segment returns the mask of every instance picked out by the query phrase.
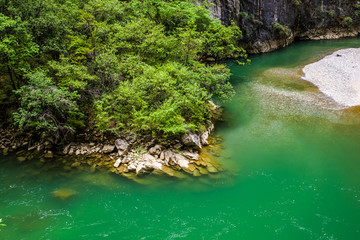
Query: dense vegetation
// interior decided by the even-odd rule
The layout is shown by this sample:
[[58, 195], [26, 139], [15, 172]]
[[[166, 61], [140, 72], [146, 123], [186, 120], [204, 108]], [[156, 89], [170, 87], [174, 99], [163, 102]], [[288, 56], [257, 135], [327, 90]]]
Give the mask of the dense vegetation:
[[[88, 127], [95, 127], [104, 131], [110, 130], [115, 132], [134, 131], [138, 133], [172, 137], [183, 134], [189, 129], [196, 131], [204, 128], [209, 117], [209, 99], [227, 100], [233, 91], [228, 81], [230, 74], [226, 67], [217, 63], [224, 58], [244, 56], [244, 51], [237, 46], [242, 34], [239, 28], [233, 25], [226, 27], [210, 17], [207, 9], [188, 1], [172, 0], [167, 1], [157, 0], [142, 1], [138, 0], [123, 1], [113, 0], [0, 0], [0, 102], [2, 109], [6, 110], [7, 117], [20, 129], [30, 130], [40, 133], [44, 136], [52, 135], [60, 139]], [[209, 59], [216, 63], [208, 65]]]

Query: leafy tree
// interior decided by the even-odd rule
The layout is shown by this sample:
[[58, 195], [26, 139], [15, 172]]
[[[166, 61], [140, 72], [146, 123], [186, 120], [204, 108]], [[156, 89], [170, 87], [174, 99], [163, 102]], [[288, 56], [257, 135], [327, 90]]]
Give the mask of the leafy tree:
[[50, 78], [46, 76], [43, 71], [38, 71], [27, 75], [29, 78], [29, 83], [14, 92], [20, 97], [20, 107], [13, 115], [14, 120], [20, 129], [33, 129], [41, 132], [45, 135], [49, 134], [54, 135], [59, 139], [70, 132], [74, 132], [74, 127], [80, 122], [76, 119], [83, 117], [81, 113], [80, 113], [75, 101], [80, 96], [75, 92], [69, 92], [67, 88], [57, 87], [53, 84]]
[[0, 97], [4, 100], [4, 93], [15, 94], [18, 98], [17, 109], [13, 116], [16, 125], [22, 129], [30, 129], [60, 138], [84, 127], [83, 113], [102, 130], [125, 131], [134, 130], [138, 133], [169, 137], [178, 137], [190, 129], [194, 131], [202, 130], [210, 118], [209, 99], [227, 100], [233, 95], [233, 89], [229, 82], [230, 72], [224, 65], [207, 63], [212, 57], [216, 62], [231, 57], [245, 56], [243, 49], [237, 46], [242, 33], [234, 24], [228, 27], [221, 25], [219, 21], [212, 19], [208, 10], [188, 0], [132, 0], [128, 1], [108, 0], [10, 0], [0, 0], [0, 73], [8, 75], [9, 83], [15, 91], [2, 91]]
[[38, 51], [38, 46], [34, 43], [31, 35], [27, 31], [27, 24], [23, 22], [18, 18], [12, 19], [0, 13], [0, 68], [4, 68], [6, 69], [12, 86], [14, 90], [18, 89], [21, 80], [23, 75], [27, 73], [31, 68], [31, 64]]

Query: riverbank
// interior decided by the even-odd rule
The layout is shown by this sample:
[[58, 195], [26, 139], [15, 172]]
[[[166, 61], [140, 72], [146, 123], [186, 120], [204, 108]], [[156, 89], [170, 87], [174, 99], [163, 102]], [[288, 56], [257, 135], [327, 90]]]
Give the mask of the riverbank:
[[22, 132], [14, 128], [0, 129], [0, 148], [3, 154], [16, 153], [18, 162], [22, 162], [36, 158], [40, 158], [42, 162], [54, 161], [63, 165], [64, 169], [69, 170], [73, 168], [81, 169], [85, 166], [89, 167], [93, 170], [103, 168], [120, 175], [133, 179], [138, 175], [156, 174], [182, 178], [187, 174], [195, 177], [219, 172], [223, 170], [212, 154], [221, 144], [221, 139], [210, 136], [214, 128], [214, 123], [221, 115], [221, 108], [212, 103], [212, 121], [208, 121], [208, 126], [206, 130], [201, 132], [189, 132], [180, 139], [173, 139], [169, 140], [156, 138], [152, 136], [145, 136], [130, 134], [119, 136], [114, 135], [110, 136], [105, 136], [99, 132], [89, 132], [71, 142], [65, 144], [56, 142], [53, 138], [49, 138], [36, 140], [32, 134], [28, 132]]
[[315, 85], [319, 90], [339, 104], [348, 107], [360, 105], [360, 48], [350, 48], [348, 49], [344, 49], [337, 51], [330, 55], [325, 57], [319, 61], [305, 66], [303, 70], [304, 75], [303, 79], [308, 81]]

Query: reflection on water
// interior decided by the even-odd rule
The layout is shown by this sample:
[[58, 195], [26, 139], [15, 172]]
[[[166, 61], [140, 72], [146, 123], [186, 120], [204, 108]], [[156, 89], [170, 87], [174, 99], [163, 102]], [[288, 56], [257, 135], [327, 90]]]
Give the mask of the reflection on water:
[[238, 67], [232, 61], [228, 63], [234, 75], [232, 79], [237, 91], [237, 97], [225, 106], [226, 111], [225, 122], [218, 125], [216, 134], [220, 134], [224, 140], [224, 151], [219, 158], [227, 169], [223, 174], [219, 174], [181, 179], [153, 175], [134, 181], [104, 172], [79, 171], [75, 172], [65, 170], [59, 166], [47, 168], [48, 164], [18, 163], [15, 157], [0, 157], [0, 215], [7, 225], [0, 233], [0, 239], [214, 239], [360, 239], [360, 134], [360, 107], [344, 109], [322, 94], [312, 85], [300, 79], [301, 67], [339, 48], [360, 46], [360, 39], [298, 43], [275, 53], [254, 56], [250, 66]]

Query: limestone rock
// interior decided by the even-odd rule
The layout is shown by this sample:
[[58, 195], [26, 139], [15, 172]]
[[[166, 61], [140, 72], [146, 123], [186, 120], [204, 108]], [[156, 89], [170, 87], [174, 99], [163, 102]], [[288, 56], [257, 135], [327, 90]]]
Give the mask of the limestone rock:
[[198, 169], [194, 169], [193, 174], [193, 176], [197, 177], [201, 176], [201, 174]]
[[69, 144], [66, 146], [65, 147], [63, 151], [64, 154], [68, 154], [71, 146], [71, 144]]
[[52, 194], [53, 196], [58, 198], [64, 201], [65, 200], [77, 194], [77, 192], [76, 191], [71, 189], [61, 188], [62, 189], [58, 189], [52, 192]]
[[168, 166], [170, 162], [173, 158], [174, 157], [174, 153], [170, 150], [168, 150], [164, 152], [165, 164], [166, 165]]
[[114, 145], [104, 145], [102, 151], [104, 153], [110, 153], [114, 151], [115, 147]]
[[165, 155], [163, 150], [160, 154], [159, 158], [161, 159], [159, 160], [164, 160], [165, 159]]
[[129, 146], [130, 144], [124, 139], [120, 139], [122, 138], [115, 140], [115, 145], [117, 149], [120, 156], [122, 156], [126, 154], [127, 154], [128, 150], [129, 150]]
[[182, 142], [183, 140], [184, 145], [199, 148], [197, 149], [201, 149], [202, 145], [201, 144], [201, 140], [199, 135], [194, 133], [189, 132], [183, 137]]
[[207, 171], [211, 173], [217, 173], [218, 171], [212, 164], [208, 163], [207, 167]]
[[46, 158], [50, 159], [54, 157], [53, 152], [52, 151], [48, 151], [44, 156], [44, 158]]
[[159, 156], [160, 152], [161, 154], [162, 146], [160, 145], [155, 145], [155, 146], [149, 149], [149, 153], [152, 155], [154, 155]]
[[118, 168], [120, 166], [121, 162], [121, 158], [118, 158], [115, 163], [114, 166], [116, 168]]
[[187, 158], [193, 160], [198, 160], [199, 156], [199, 154], [197, 153], [192, 153], [188, 151], [182, 151], [181, 154]]
[[210, 133], [207, 131], [205, 131], [205, 132], [201, 134], [201, 144], [206, 146], [209, 145], [208, 141], [207, 140], [209, 136]]
[[175, 149], [179, 149], [182, 148], [182, 144], [180, 143], [178, 143], [173, 146]]
[[176, 164], [180, 166], [182, 168], [188, 168], [189, 164], [189, 160], [185, 157], [180, 154], [175, 154]]

